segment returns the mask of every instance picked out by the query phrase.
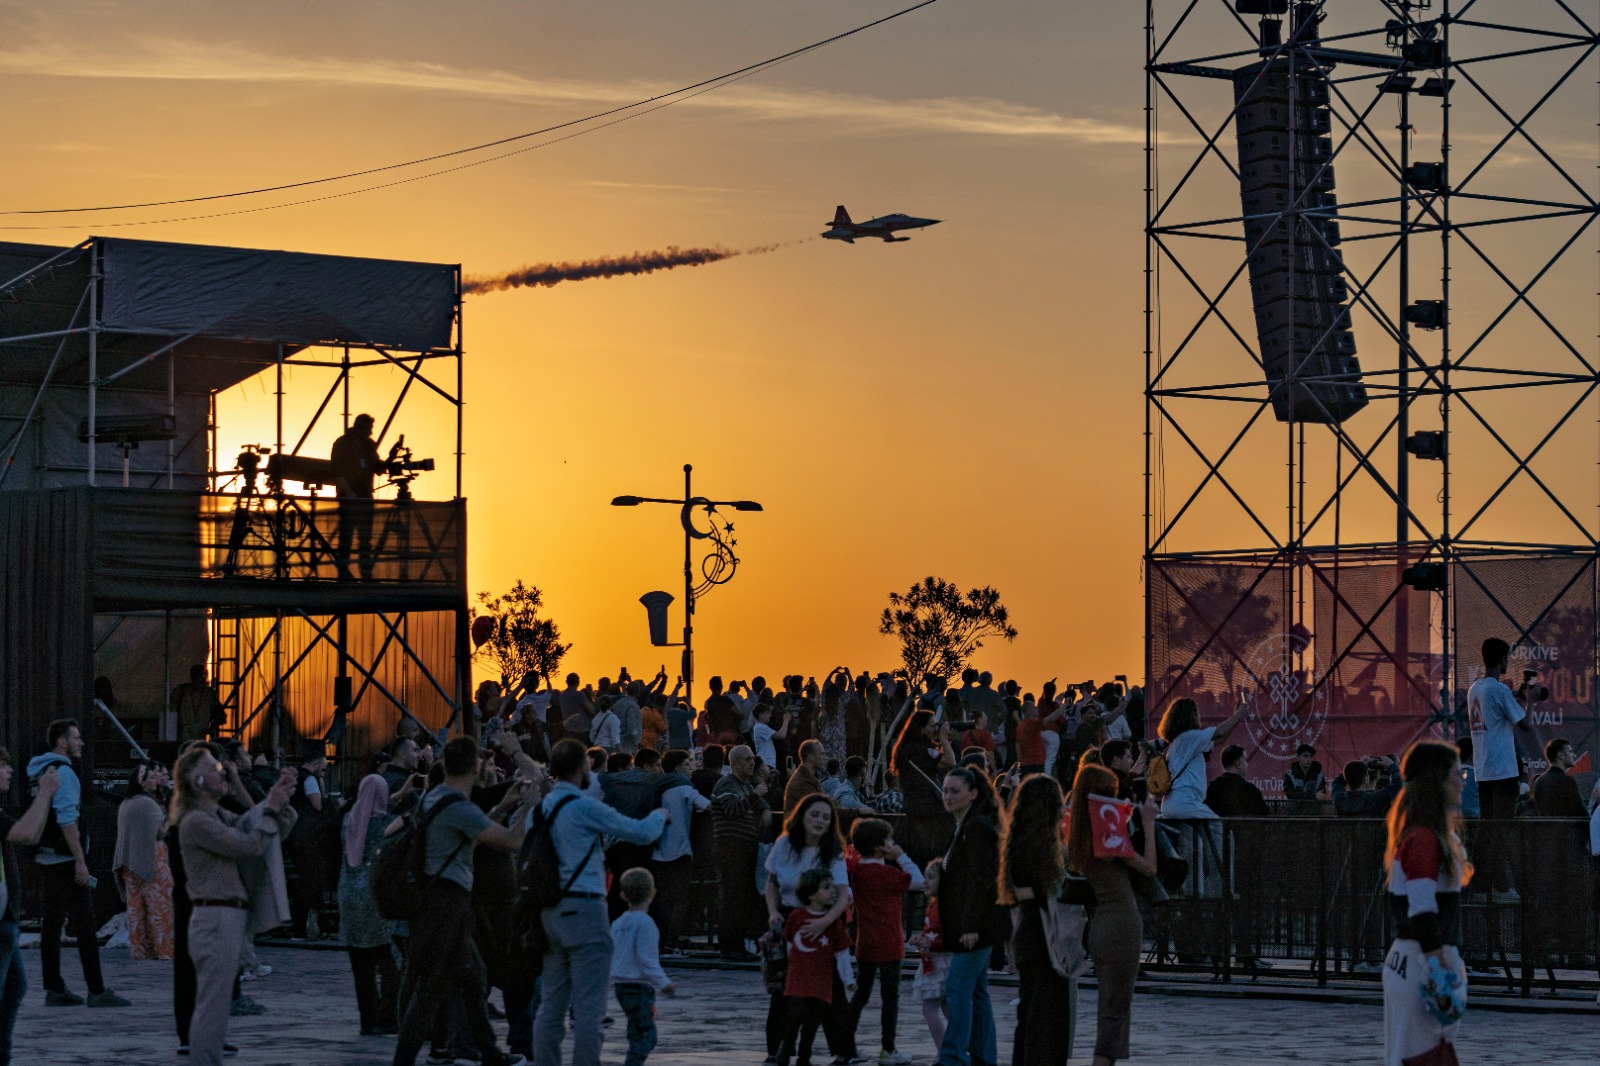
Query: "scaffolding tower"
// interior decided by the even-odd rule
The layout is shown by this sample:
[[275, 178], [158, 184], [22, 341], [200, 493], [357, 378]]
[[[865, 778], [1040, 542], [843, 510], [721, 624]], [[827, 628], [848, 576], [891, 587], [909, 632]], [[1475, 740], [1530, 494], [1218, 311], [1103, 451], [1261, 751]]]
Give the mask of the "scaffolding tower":
[[[84, 723], [91, 768], [98, 737], [107, 770], [125, 762], [107, 710], [131, 725], [137, 747], [160, 754], [179, 738], [171, 700], [193, 664], [205, 663], [225, 720], [220, 731], [288, 762], [318, 744], [330, 754], [364, 755], [392, 739], [397, 718], [410, 715], [431, 730], [450, 726], [468, 704], [465, 500], [461, 497], [463, 358], [459, 266], [94, 237], [70, 248], [0, 243], [0, 541], [7, 559], [0, 601], [0, 740], [16, 753], [39, 750], [48, 720], [69, 715]], [[353, 393], [366, 403], [378, 396], [379, 492], [371, 502], [334, 498], [331, 462], [310, 447], [351, 427]], [[219, 425], [219, 400], [249, 385], [272, 393], [271, 440], [221, 451], [244, 431]], [[435, 476], [431, 457], [415, 458], [399, 431], [422, 437], [447, 454]], [[444, 499], [419, 499], [411, 492], [445, 479], [453, 457], [453, 488]]]
[[1539, 670], [1552, 695], [1533, 714], [1540, 737], [1567, 735], [1586, 751], [1595, 738], [1597, 486], [1596, 199], [1596, 22], [1561, 0], [1146, 0], [1146, 568], [1148, 702], [1155, 712], [1186, 695], [1213, 721], [1242, 698], [1258, 783], [1273, 790], [1299, 744], [1317, 745], [1329, 770], [1356, 756], [1401, 751], [1414, 738], [1465, 734], [1464, 697], [1483, 637], [1497, 634], [1514, 644], [1513, 667]]

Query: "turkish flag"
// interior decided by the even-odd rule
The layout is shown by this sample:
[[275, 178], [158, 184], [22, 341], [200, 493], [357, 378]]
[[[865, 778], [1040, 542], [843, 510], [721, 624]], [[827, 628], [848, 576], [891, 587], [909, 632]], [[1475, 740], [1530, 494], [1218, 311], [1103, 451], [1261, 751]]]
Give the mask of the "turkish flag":
[[1591, 754], [1585, 751], [1567, 772], [1570, 776], [1590, 772], [1592, 768]]
[[1134, 809], [1131, 803], [1100, 795], [1089, 795], [1088, 799], [1093, 838], [1093, 855], [1098, 858], [1134, 857], [1136, 853], [1129, 836], [1131, 815]]

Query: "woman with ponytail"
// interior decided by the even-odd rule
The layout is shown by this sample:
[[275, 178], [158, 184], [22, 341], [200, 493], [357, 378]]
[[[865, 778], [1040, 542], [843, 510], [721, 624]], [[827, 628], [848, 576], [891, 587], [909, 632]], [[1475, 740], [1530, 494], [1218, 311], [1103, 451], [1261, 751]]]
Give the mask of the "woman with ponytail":
[[1419, 741], [1407, 751], [1402, 764], [1404, 788], [1389, 810], [1386, 862], [1388, 893], [1397, 932], [1383, 971], [1386, 1066], [1400, 1066], [1412, 1060], [1454, 1064], [1453, 1042], [1466, 1000], [1466, 973], [1459, 951], [1460, 892], [1473, 873], [1460, 838], [1460, 800], [1463, 784], [1457, 749], [1437, 741]]

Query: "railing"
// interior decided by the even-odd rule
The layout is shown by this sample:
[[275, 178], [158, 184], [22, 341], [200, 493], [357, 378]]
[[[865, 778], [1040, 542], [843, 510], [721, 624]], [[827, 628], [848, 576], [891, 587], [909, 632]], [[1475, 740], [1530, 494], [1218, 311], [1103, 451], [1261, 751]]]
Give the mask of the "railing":
[[324, 580], [454, 583], [459, 580], [460, 545], [465, 533], [462, 510], [455, 502], [332, 499], [327, 497], [210, 495], [203, 497], [200, 521], [203, 573], [206, 578], [309, 581]]
[[[1305, 961], [1321, 985], [1333, 974], [1381, 964], [1394, 932], [1382, 865], [1386, 839], [1384, 823], [1373, 819], [1274, 818], [1227, 820], [1213, 843], [1190, 827], [1191, 839], [1199, 837], [1219, 878], [1204, 885], [1190, 884], [1182, 896], [1154, 908], [1157, 963], [1204, 957], [1227, 979], [1237, 967], [1257, 958]], [[1529, 995], [1541, 969], [1553, 986], [1557, 969], [1597, 971], [1596, 862], [1588, 857], [1588, 823], [1578, 820], [1520, 819], [1509, 822], [1469, 822], [1466, 843], [1477, 872], [1462, 896], [1461, 949], [1469, 966], [1502, 972], [1508, 989]]]

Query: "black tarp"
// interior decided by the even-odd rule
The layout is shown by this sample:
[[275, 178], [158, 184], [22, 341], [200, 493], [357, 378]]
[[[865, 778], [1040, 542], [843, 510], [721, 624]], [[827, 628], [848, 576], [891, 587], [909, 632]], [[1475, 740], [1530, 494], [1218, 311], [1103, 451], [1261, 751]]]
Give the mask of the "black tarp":
[[455, 266], [236, 248], [100, 238], [103, 289], [100, 312], [103, 325], [113, 329], [181, 335], [190, 334], [296, 345], [341, 344], [383, 345], [411, 351], [441, 350], [451, 346], [457, 270]]
[[19, 765], [43, 749], [46, 727], [53, 718], [76, 717], [85, 723], [84, 736], [91, 736], [87, 717], [94, 673], [90, 565], [90, 513], [81, 494], [68, 492], [8, 493], [0, 514], [0, 618], [0, 739]]

